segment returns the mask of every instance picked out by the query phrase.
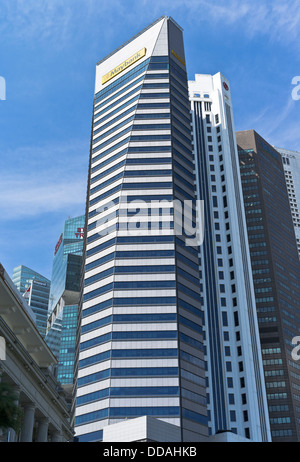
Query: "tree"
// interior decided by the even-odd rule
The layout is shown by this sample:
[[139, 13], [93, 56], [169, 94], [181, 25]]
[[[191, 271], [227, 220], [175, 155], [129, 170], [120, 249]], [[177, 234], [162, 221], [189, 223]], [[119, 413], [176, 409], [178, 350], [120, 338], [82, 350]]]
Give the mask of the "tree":
[[16, 403], [17, 397], [14, 392], [10, 384], [2, 381], [0, 383], [0, 427], [2, 430], [6, 430], [10, 428], [17, 432], [20, 430], [22, 418], [22, 412]]

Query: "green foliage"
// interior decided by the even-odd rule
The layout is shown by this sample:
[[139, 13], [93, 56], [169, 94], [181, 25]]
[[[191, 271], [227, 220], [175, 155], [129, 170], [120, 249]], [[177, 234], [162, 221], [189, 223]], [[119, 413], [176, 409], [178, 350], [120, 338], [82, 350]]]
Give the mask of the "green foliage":
[[21, 426], [22, 416], [22, 412], [20, 408], [16, 404], [17, 397], [14, 392], [12, 388], [8, 383], [4, 382], [0, 382], [0, 428], [4, 430], [10, 428], [11, 428], [18, 432]]

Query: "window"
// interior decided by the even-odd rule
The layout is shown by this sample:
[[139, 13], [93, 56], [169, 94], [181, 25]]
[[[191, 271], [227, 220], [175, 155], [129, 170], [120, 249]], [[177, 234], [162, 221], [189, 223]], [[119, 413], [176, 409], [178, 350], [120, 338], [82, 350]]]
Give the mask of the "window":
[[228, 325], [228, 319], [227, 314], [226, 312], [222, 312], [222, 323], [224, 327], [227, 327]]
[[207, 112], [211, 112], [211, 107], [212, 103], [210, 102], [204, 102], [204, 110]]
[[250, 429], [249, 428], [245, 428], [245, 437], [249, 439], [250, 439]]
[[229, 346], [225, 346], [225, 356], [230, 356], [231, 354], [230, 347]]
[[234, 394], [229, 394], [228, 396], [229, 400], [229, 404], [234, 405], [235, 403], [235, 401]]
[[229, 341], [229, 332], [228, 331], [224, 331], [223, 335], [224, 339], [224, 341]]
[[228, 388], [233, 388], [233, 379], [232, 377], [228, 377], [227, 380], [227, 384]]
[[231, 422], [235, 422], [236, 420], [236, 412], [233, 410], [231, 410], [230, 413], [230, 418]]
[[228, 372], [232, 372], [232, 363], [229, 361], [227, 361], [226, 364], [226, 371]]

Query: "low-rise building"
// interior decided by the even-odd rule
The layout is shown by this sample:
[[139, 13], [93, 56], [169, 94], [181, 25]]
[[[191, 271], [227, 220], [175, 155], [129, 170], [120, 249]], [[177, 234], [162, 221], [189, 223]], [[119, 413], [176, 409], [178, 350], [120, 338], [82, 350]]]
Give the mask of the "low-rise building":
[[73, 441], [73, 433], [69, 417], [69, 408], [62, 389], [59, 383], [53, 374], [53, 369], [57, 360], [39, 332], [35, 323], [35, 315], [15, 286], [2, 265], [0, 263], [0, 337], [2, 344], [0, 362], [0, 381], [8, 384], [14, 392], [16, 397], [16, 403], [22, 413], [21, 427], [18, 433], [11, 429], [2, 430], [1, 441], [44, 442]]

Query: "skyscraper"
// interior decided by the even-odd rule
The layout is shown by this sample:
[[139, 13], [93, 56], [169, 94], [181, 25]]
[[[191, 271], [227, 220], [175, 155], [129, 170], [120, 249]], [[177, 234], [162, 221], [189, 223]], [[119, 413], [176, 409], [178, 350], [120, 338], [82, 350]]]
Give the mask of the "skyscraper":
[[57, 377], [66, 390], [71, 392], [74, 376], [74, 362], [79, 298], [80, 290], [83, 247], [84, 225], [85, 216], [83, 216], [67, 219], [64, 224], [63, 231], [60, 236], [55, 247], [53, 261], [52, 275], [46, 341], [58, 359], [57, 373]]
[[42, 337], [45, 337], [47, 324], [48, 307], [50, 287], [50, 280], [49, 280], [37, 272], [23, 265], [14, 268], [13, 271], [12, 279], [18, 290], [24, 297], [29, 306], [30, 306], [35, 314], [37, 327]]
[[289, 199], [290, 206], [297, 244], [298, 251], [300, 259], [300, 153], [296, 151], [280, 148], [275, 147], [276, 151], [280, 154], [282, 159], [286, 183]]
[[104, 427], [124, 419], [146, 415], [153, 416], [180, 427], [182, 441], [199, 441], [207, 438], [207, 422], [204, 360], [200, 298], [198, 246], [187, 244], [184, 234], [177, 231], [178, 223], [174, 223], [174, 212], [185, 201], [191, 217], [185, 233], [193, 238], [194, 217], [195, 182], [190, 127], [190, 109], [182, 32], [181, 28], [170, 17], [162, 17], [97, 64], [86, 215], [87, 234], [84, 275], [84, 287], [81, 310], [81, 332], [78, 345], [78, 369], [75, 429], [79, 441], [100, 441]]
[[255, 291], [256, 303], [270, 419], [272, 441], [299, 441], [300, 435], [300, 362], [292, 358], [292, 351], [295, 346], [293, 340], [300, 333], [300, 318], [299, 314], [300, 298], [300, 267], [284, 172], [280, 154], [265, 140], [253, 130], [236, 133], [243, 192], [253, 276]]
[[231, 93], [227, 79], [219, 73], [215, 75], [196, 74], [194, 81], [189, 81], [189, 90], [192, 112], [193, 143], [194, 149], [198, 199], [204, 201], [204, 240], [200, 248], [201, 266], [200, 276], [202, 304], [205, 314], [205, 340], [207, 368], [209, 424], [212, 435], [223, 431], [230, 431], [255, 441], [270, 441], [270, 433], [260, 345], [246, 226], [236, 144], [234, 136], [234, 126]]

